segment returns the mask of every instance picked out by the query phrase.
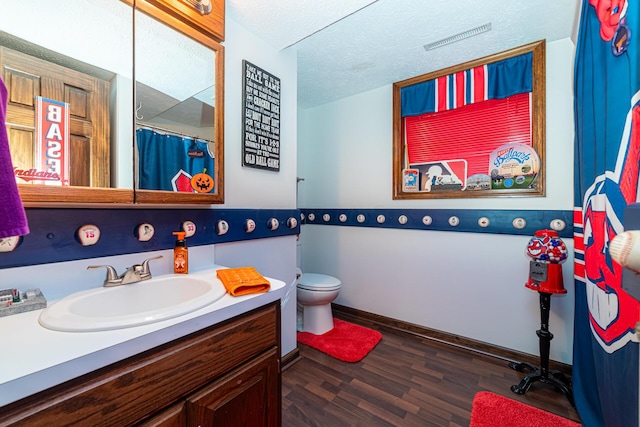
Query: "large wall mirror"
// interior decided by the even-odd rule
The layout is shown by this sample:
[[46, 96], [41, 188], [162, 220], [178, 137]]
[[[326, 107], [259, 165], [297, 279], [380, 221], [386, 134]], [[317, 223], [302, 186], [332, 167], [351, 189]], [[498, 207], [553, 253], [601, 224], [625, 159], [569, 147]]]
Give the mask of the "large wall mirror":
[[133, 108], [133, 12], [131, 6], [117, 1], [93, 1], [71, 0], [63, 2], [8, 0], [3, 2], [0, 18], [0, 58], [1, 76], [7, 88], [7, 130], [16, 179], [24, 202], [93, 202], [131, 203], [133, 199], [133, 148], [131, 144]]
[[[194, 29], [179, 18], [191, 2], [135, 0], [135, 116], [136, 122], [135, 169], [136, 203], [223, 203], [223, 137], [223, 81], [224, 48], [208, 36]], [[198, 22], [189, 18], [188, 23]]]
[[[223, 48], [218, 43], [187, 26], [152, 1], [130, 0], [68, 0], [64, 2], [5, 0], [0, 18], [0, 74], [7, 89], [7, 127], [14, 170], [22, 198], [27, 206], [56, 203], [219, 203], [223, 201]], [[175, 189], [143, 180], [154, 166], [141, 148], [141, 134], [149, 131], [165, 137], [194, 138], [185, 152], [187, 166]], [[180, 156], [174, 151], [169, 157], [164, 153], [165, 145], [151, 152], [176, 159]]]

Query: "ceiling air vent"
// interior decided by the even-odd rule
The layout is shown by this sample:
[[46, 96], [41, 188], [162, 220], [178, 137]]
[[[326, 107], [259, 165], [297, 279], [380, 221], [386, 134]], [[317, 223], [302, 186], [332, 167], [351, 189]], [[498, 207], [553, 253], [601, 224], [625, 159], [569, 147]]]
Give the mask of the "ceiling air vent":
[[486, 32], [491, 30], [491, 22], [472, 29], [467, 30], [463, 32], [440, 40], [435, 42], [424, 45], [424, 49], [427, 51], [435, 49], [467, 38]]

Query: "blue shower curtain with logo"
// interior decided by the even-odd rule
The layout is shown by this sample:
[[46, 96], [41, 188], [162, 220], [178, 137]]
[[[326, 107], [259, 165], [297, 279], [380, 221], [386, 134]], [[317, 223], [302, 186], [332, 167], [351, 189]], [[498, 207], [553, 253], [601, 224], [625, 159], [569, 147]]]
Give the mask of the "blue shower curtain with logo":
[[640, 31], [640, 4], [639, 0], [583, 0], [575, 64], [575, 236], [575, 299], [573, 370], [573, 388], [577, 409], [584, 426], [634, 427], [639, 425], [638, 408], [639, 355], [637, 338], [634, 333], [635, 325], [640, 319], [640, 304], [622, 289], [622, 267], [611, 259], [608, 248], [609, 242], [624, 229], [624, 207], [638, 201], [638, 178], [640, 159]]
[[214, 159], [208, 149], [208, 142], [169, 134], [162, 134], [146, 128], [141, 128], [136, 131], [136, 136], [139, 160], [138, 173], [138, 187], [142, 189], [161, 190], [179, 192], [194, 192], [190, 182], [192, 176], [202, 172], [214, 177]]

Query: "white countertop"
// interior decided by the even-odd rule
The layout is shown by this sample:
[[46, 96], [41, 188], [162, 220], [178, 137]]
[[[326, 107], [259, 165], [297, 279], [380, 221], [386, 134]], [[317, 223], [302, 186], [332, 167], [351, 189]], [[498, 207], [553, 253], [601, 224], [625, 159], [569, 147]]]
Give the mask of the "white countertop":
[[[60, 332], [47, 329], [39, 325], [38, 318], [43, 309], [0, 318], [0, 328], [2, 339], [0, 350], [0, 407], [84, 374], [228, 319], [282, 298], [286, 287], [285, 282], [268, 278], [271, 284], [270, 291], [266, 293], [234, 297], [228, 294], [210, 305], [193, 312], [161, 322], [115, 330], [94, 332]], [[218, 280], [214, 272], [222, 266], [213, 266], [209, 269], [189, 274], [206, 277], [211, 280]]]

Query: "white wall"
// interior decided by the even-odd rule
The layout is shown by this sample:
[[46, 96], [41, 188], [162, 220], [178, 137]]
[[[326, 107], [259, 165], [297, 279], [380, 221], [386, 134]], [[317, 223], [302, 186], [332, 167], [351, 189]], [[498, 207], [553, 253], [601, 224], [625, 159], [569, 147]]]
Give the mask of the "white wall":
[[[225, 207], [238, 208], [259, 208], [296, 209], [297, 117], [297, 68], [295, 55], [290, 52], [284, 53], [269, 45], [239, 25], [226, 15], [225, 60]], [[242, 129], [244, 122], [242, 111], [242, 60], [246, 60], [279, 78], [281, 83], [280, 172], [242, 167]], [[290, 285], [295, 278], [296, 258], [295, 253], [296, 237], [286, 237], [215, 245], [215, 258], [217, 263], [230, 266], [253, 265], [264, 274], [281, 280]], [[297, 347], [295, 325], [296, 307], [294, 295], [282, 308], [282, 354], [285, 355]]]
[[[343, 280], [343, 288], [336, 302], [343, 305], [532, 354], [538, 354], [538, 340], [534, 332], [540, 327], [538, 294], [524, 287], [528, 275], [529, 259], [523, 254], [529, 237], [525, 236], [305, 225], [301, 233], [301, 265], [304, 271], [331, 274]], [[547, 119], [546, 166], [547, 197], [541, 198], [509, 198], [434, 200], [392, 200], [392, 86], [387, 86], [308, 110], [299, 110], [299, 137], [298, 175], [306, 180], [298, 184], [299, 206], [311, 208], [389, 208], [567, 210], [573, 209], [573, 60], [575, 47], [570, 39], [547, 44]], [[572, 258], [562, 265], [567, 295], [552, 298], [550, 328], [555, 337], [551, 346], [551, 359], [571, 363], [572, 353], [573, 309]], [[564, 239], [571, 253], [573, 249], [573, 239]]]
[[[225, 205], [234, 207], [285, 208], [296, 208], [295, 194], [297, 151], [297, 72], [296, 57], [294, 53], [279, 51], [242, 27], [226, 16], [225, 67]], [[242, 60], [246, 60], [279, 78], [281, 83], [280, 172], [242, 167], [242, 131], [244, 123], [242, 112]]]
[[296, 332], [296, 294], [295, 279], [296, 239], [294, 235], [285, 237], [221, 244], [215, 246], [215, 255], [216, 263], [230, 267], [253, 266], [265, 276], [277, 278], [285, 282], [287, 286], [285, 295], [281, 301], [281, 333], [282, 355], [286, 355], [297, 347]]

